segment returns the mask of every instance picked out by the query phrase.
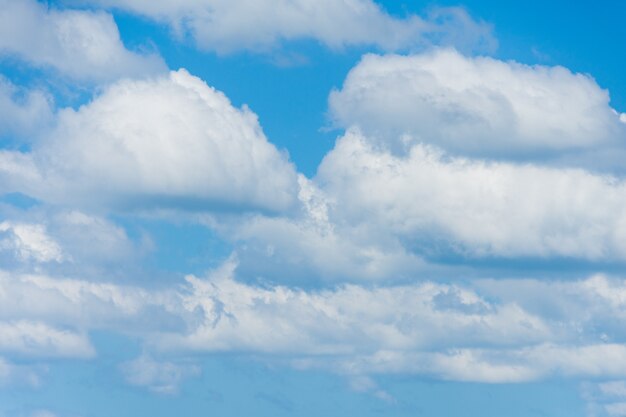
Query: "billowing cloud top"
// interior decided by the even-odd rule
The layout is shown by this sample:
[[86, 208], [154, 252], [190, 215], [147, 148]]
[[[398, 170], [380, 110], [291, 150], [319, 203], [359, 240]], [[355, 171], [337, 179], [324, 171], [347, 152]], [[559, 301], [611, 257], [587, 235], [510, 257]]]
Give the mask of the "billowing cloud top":
[[[111, 86], [90, 103], [77, 110], [66, 109], [59, 112], [56, 127], [33, 146], [33, 152], [25, 154], [4, 153], [2, 169], [5, 174], [11, 173], [15, 186], [38, 198], [62, 204], [72, 203], [89, 205], [140, 206], [185, 207], [193, 209], [219, 209], [224, 207], [276, 211], [288, 209], [295, 197], [296, 173], [286, 157], [267, 141], [254, 114], [246, 108], [236, 110], [225, 96], [183, 69], [163, 77], [139, 81], [125, 80]], [[15, 167], [15, 158], [24, 159], [17, 177], [11, 167]]]
[[617, 142], [626, 140], [626, 127], [620, 120], [620, 115], [609, 106], [609, 93], [600, 88], [590, 76], [573, 73], [562, 67], [530, 66], [483, 57], [465, 57], [453, 50], [437, 50], [426, 54], [410, 56], [389, 55], [385, 56], [366, 55], [347, 77], [341, 90], [334, 91], [329, 98], [330, 112], [334, 122], [341, 127], [359, 126], [365, 133], [396, 144], [420, 142], [436, 145], [450, 152], [476, 156], [500, 156], [530, 158], [539, 158], [569, 151], [594, 150], [599, 147], [613, 146]]
[[[281, 366], [329, 371], [351, 379], [353, 388], [392, 402], [393, 398], [374, 384], [371, 375], [401, 373], [447, 380], [497, 383], [532, 381], [550, 377], [626, 379], [626, 281], [618, 276], [626, 264], [626, 115], [612, 108], [609, 95], [592, 77], [557, 66], [531, 66], [457, 52], [493, 46], [490, 28], [457, 8], [433, 9], [425, 16], [394, 17], [372, 0], [81, 0], [53, 3], [0, 1], [0, 59], [35, 73], [33, 82], [21, 87], [15, 77], [0, 78], [0, 385], [20, 381], [30, 386], [39, 384], [40, 365], [67, 358], [96, 361], [123, 382], [175, 397], [188, 378], [197, 378], [206, 370], [202, 355], [232, 352]], [[291, 41], [313, 40], [335, 50], [356, 44], [374, 51], [403, 51], [408, 54], [364, 55], [328, 99], [330, 122], [341, 132], [319, 160], [316, 173], [307, 177], [266, 136], [255, 113], [184, 69], [169, 71], [157, 54], [134, 52], [124, 45], [112, 14], [97, 7], [125, 10], [124, 19], [136, 19], [133, 13], [167, 25], [182, 39], [190, 35], [200, 49], [224, 53], [238, 51], [272, 52]], [[598, 386], [599, 393], [626, 397], [625, 384], [615, 381]], [[210, 65], [239, 65], [247, 56], [209, 57]], [[98, 356], [113, 338], [123, 349], [101, 362]], [[272, 107], [282, 95], [263, 99], [279, 122], [288, 116]], [[51, 86], [56, 82], [73, 91], [64, 95]], [[63, 8], [80, 2], [86, 9]]]

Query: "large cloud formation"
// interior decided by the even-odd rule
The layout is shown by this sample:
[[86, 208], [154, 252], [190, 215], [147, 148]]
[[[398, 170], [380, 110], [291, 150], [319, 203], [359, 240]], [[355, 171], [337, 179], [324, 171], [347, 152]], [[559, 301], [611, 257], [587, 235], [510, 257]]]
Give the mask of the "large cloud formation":
[[117, 207], [155, 207], [204, 209], [247, 208], [272, 211], [286, 210], [293, 203], [297, 186], [295, 170], [284, 155], [266, 140], [255, 115], [246, 107], [236, 110], [225, 96], [183, 70], [152, 79], [118, 81], [90, 103], [77, 110], [67, 109], [59, 111], [56, 126], [35, 144], [32, 151], [24, 154], [5, 152], [0, 156], [2, 174], [6, 175], [5, 186], [53, 203]]
[[[101, 330], [133, 335], [142, 342], [142, 355], [120, 366], [128, 383], [172, 394], [182, 379], [198, 374], [195, 364], [176, 361], [199, 352], [242, 352], [302, 369], [321, 368], [356, 377], [379, 373], [409, 373], [450, 380], [489, 382], [518, 382], [550, 377], [626, 378], [626, 334], [623, 329], [626, 281], [599, 274], [580, 279], [424, 280], [422, 270], [453, 256], [460, 265], [479, 259], [583, 260], [592, 264], [626, 260], [626, 183], [619, 173], [603, 174], [584, 165], [562, 166], [553, 159], [563, 153], [578, 156], [620, 151], [624, 128], [621, 115], [610, 107], [608, 95], [591, 78], [559, 68], [531, 67], [484, 58], [467, 58], [446, 49], [415, 56], [366, 56], [329, 100], [335, 123], [346, 129], [323, 160], [314, 179], [306, 179], [265, 137], [255, 114], [245, 107], [236, 109], [224, 95], [182, 70], [151, 78], [118, 80], [82, 108], [57, 111], [50, 130], [39, 135], [27, 152], [0, 151], [0, 191], [26, 193], [58, 208], [58, 219], [33, 223], [16, 217], [0, 222], [0, 251], [4, 259], [10, 258], [20, 266], [0, 273], [0, 353], [5, 356], [90, 358], [97, 354], [88, 334]], [[45, 275], [43, 271], [74, 256], [88, 261], [98, 256], [81, 249], [87, 239], [116, 261], [120, 248], [134, 248], [123, 228], [105, 217], [121, 208], [168, 209], [203, 221], [236, 245], [234, 260], [208, 277], [188, 276], [185, 284], [154, 289]], [[307, 290], [277, 284], [273, 281], [293, 282], [291, 273], [305, 271]], [[310, 276], [343, 280], [344, 284], [311, 289]], [[404, 278], [404, 282], [376, 286], [363, 280]], [[258, 277], [271, 279], [262, 286], [249, 283]]]
[[610, 107], [608, 92], [600, 88], [590, 76], [573, 73], [562, 67], [530, 66], [483, 57], [465, 57], [453, 50], [444, 49], [413, 56], [386, 55], [366, 55], [357, 66], [350, 71], [341, 89], [332, 92], [329, 99], [330, 113], [335, 124], [345, 128], [357, 125], [364, 133], [400, 148], [412, 143], [426, 143], [435, 145], [455, 154], [483, 157], [506, 157], [514, 159], [530, 159], [561, 158], [569, 152], [593, 152], [601, 148], [623, 146], [626, 139], [626, 127], [617, 112]]
[[356, 227], [375, 228], [378, 234], [391, 233], [401, 238], [407, 247], [435, 255], [455, 253], [471, 257], [570, 257], [594, 260], [611, 259], [626, 259], [626, 248], [623, 244], [626, 237], [626, 184], [619, 179], [590, 173], [580, 169], [556, 169], [527, 164], [496, 163], [449, 157], [437, 150], [419, 144], [411, 147], [407, 155], [399, 156], [372, 144], [370, 140], [354, 131], [339, 139], [334, 150], [325, 157], [316, 178], [333, 203], [331, 212], [339, 223], [351, 223]]

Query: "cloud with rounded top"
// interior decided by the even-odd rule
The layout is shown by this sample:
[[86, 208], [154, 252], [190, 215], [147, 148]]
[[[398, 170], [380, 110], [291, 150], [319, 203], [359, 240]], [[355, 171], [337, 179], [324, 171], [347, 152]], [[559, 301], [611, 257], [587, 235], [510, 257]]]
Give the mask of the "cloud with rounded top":
[[7, 178], [5, 186], [51, 203], [94, 207], [133, 208], [157, 207], [202, 210], [256, 210], [277, 212], [289, 209], [294, 202], [297, 189], [296, 172], [286, 155], [278, 151], [266, 138], [254, 113], [245, 106], [240, 109], [234, 108], [226, 96], [184, 70], [179, 70], [168, 75], [140, 80], [122, 80], [105, 89], [103, 93], [77, 110], [65, 109], [59, 111], [54, 128], [27, 153], [7, 152], [0, 153], [0, 170]]

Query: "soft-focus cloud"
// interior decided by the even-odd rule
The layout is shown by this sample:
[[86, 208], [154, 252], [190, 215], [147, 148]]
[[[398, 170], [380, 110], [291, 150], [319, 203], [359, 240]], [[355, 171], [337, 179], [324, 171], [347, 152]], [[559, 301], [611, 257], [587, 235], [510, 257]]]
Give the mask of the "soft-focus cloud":
[[111, 81], [123, 76], [140, 76], [162, 72], [166, 69], [165, 63], [157, 54], [141, 54], [127, 50], [121, 41], [118, 29], [111, 15], [103, 12], [95, 12], [72, 10], [58, 10], [32, 0], [15, 1], [11, 0], [0, 0], [0, 57], [21, 59], [38, 67], [51, 68], [70, 78], [82, 81]]
[[587, 402], [588, 415], [594, 417], [617, 417], [626, 415], [626, 381], [622, 380], [611, 380], [603, 382], [595, 383], [588, 382], [581, 385], [582, 396]]
[[29, 141], [44, 128], [49, 126], [53, 120], [53, 111], [52, 98], [42, 90], [36, 90], [20, 89], [7, 80], [0, 76], [0, 137], [16, 137], [22, 140]]
[[0, 388], [7, 386], [24, 385], [30, 387], [37, 387], [40, 383], [40, 375], [35, 370], [28, 366], [14, 364], [1, 357], [0, 358]]
[[425, 54], [409, 56], [389, 55], [385, 56], [367, 55], [349, 73], [342, 88], [331, 93], [329, 100], [331, 118], [336, 125], [347, 128], [356, 125], [368, 136], [398, 151], [417, 143], [433, 144], [454, 154], [522, 159], [579, 159], [582, 151], [605, 157], [596, 165], [606, 164], [608, 158], [614, 167], [618, 161], [611, 157], [611, 152], [601, 153], [602, 148], [623, 148], [626, 141], [626, 127], [617, 112], [610, 107], [608, 92], [599, 87], [591, 76], [573, 73], [562, 67], [530, 66], [483, 57], [465, 57], [453, 50], [436, 50]]
[[158, 361], [148, 356], [144, 355], [131, 361], [121, 364], [121, 370], [129, 384], [147, 388], [155, 392], [162, 394], [176, 394], [183, 380], [190, 377], [197, 376], [200, 372], [199, 366], [188, 364], [179, 364], [167, 361]]
[[93, 207], [151, 208], [156, 207], [198, 209], [257, 209], [267, 211], [285, 210], [294, 202], [297, 189], [296, 174], [286, 155], [280, 153], [265, 137], [255, 114], [245, 106], [241, 109], [234, 108], [225, 96], [183, 70], [161, 77], [139, 81], [123, 80], [108, 88], [90, 103], [76, 110], [66, 109], [59, 111], [56, 126], [45, 138], [34, 145], [31, 153], [24, 154], [7, 152], [0, 154], [0, 179], [4, 178], [5, 187], [54, 203]]
[[43, 323], [26, 321], [19, 321], [15, 322], [0, 322], [0, 352], [17, 354], [27, 356], [89, 358], [94, 356], [95, 351], [88, 339], [86, 335], [66, 330], [53, 328]]
[[160, 0], [156, 1], [133, 0], [129, 1], [111, 0], [81, 0], [72, 2], [119, 8], [143, 15], [170, 25], [179, 36], [189, 33], [200, 48], [224, 53], [242, 49], [262, 51], [270, 49], [283, 41], [311, 39], [335, 49], [353, 45], [374, 46], [384, 50], [412, 49], [434, 44], [454, 45], [469, 50], [492, 51], [497, 45], [490, 26], [484, 22], [473, 20], [463, 8], [433, 8], [426, 17], [411, 15], [401, 18], [391, 16], [372, 0], [283, 0], [279, 1], [259, 0], [211, 0], [189, 1]]
[[54, 261], [59, 262], [63, 260], [63, 253], [61, 248], [57, 242], [48, 235], [43, 225], [37, 224], [13, 224], [6, 221], [0, 223], [0, 251], [9, 251], [13, 253], [15, 257], [23, 261], [49, 262]]

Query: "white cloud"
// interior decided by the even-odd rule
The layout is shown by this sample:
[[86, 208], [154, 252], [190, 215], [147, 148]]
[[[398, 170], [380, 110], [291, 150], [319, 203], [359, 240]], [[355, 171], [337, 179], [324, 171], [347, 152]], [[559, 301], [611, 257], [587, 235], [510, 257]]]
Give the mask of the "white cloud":
[[11, 385], [25, 385], [31, 387], [36, 387], [40, 385], [40, 375], [28, 366], [12, 364], [0, 356], [0, 387]]
[[[44, 225], [38, 224], [31, 224], [13, 223], [5, 221], [0, 223], [0, 251], [5, 250], [12, 251], [17, 258], [23, 261], [50, 262], [52, 261], [61, 262], [64, 258], [62, 249], [57, 242], [48, 235]], [[8, 236], [3, 238], [3, 234]]]
[[589, 382], [582, 384], [582, 391], [583, 397], [587, 402], [588, 415], [591, 417], [598, 417], [602, 416], [617, 417], [626, 415], [626, 381], [622, 380], [610, 380], [605, 382], [595, 383]]
[[141, 54], [129, 51], [123, 45], [116, 25], [111, 15], [103, 12], [95, 12], [72, 10], [58, 10], [32, 0], [15, 1], [9, 0], [0, 0], [0, 56], [19, 58], [40, 67], [50, 67], [71, 78], [88, 81], [110, 81], [125, 76], [137, 76], [161, 72], [166, 69], [164, 62], [157, 54]]
[[492, 383], [526, 382], [554, 376], [562, 376], [572, 378], [611, 378], [620, 377], [626, 374], [626, 346], [618, 344], [558, 345], [547, 343], [514, 349], [454, 348], [437, 351], [412, 352], [393, 350], [382, 350], [370, 355], [336, 358], [326, 363], [316, 358], [308, 362], [304, 362], [304, 367], [333, 367], [349, 374], [375, 374], [386, 373], [427, 375], [446, 380]]
[[[55, 278], [39, 274], [19, 274], [0, 270], [0, 320], [13, 321], [24, 320], [42, 322], [79, 329], [99, 328], [106, 329], [124, 328], [147, 332], [167, 326], [177, 320], [167, 315], [175, 313], [180, 318], [182, 309], [179, 305], [179, 297], [175, 291], [151, 291], [136, 287], [104, 283], [96, 283], [83, 280]], [[158, 317], [157, 323], [153, 321]]]
[[384, 401], [391, 403], [395, 403], [396, 401], [394, 397], [384, 390], [379, 388], [375, 381], [371, 378], [367, 376], [354, 376], [349, 379], [351, 389], [355, 391], [355, 392], [368, 393]]
[[602, 394], [613, 397], [622, 397], [626, 398], [626, 381], [609, 381], [611, 382], [600, 383], [598, 387]]
[[95, 207], [151, 208], [232, 209], [250, 208], [272, 211], [286, 210], [294, 202], [297, 186], [295, 170], [284, 155], [268, 142], [254, 113], [245, 106], [241, 109], [234, 108], [225, 96], [182, 69], [163, 77], [139, 81], [123, 80], [111, 86], [90, 103], [77, 110], [67, 109], [59, 111], [57, 126], [45, 139], [36, 143], [31, 154], [0, 153], [0, 173], [6, 176], [5, 186], [50, 202]]
[[132, 242], [123, 228], [104, 218], [74, 210], [51, 214], [49, 221], [49, 230], [61, 243], [70, 260], [75, 263], [81, 263], [92, 267], [102, 263], [113, 263], [120, 264], [133, 258], [140, 258], [143, 251], [142, 247]]
[[[626, 130], [618, 113], [609, 106], [609, 92], [600, 88], [590, 76], [573, 73], [562, 67], [530, 66], [483, 57], [465, 57], [453, 50], [436, 50], [425, 54], [408, 56], [390, 55], [366, 55], [357, 66], [350, 71], [341, 89], [332, 92], [329, 99], [330, 115], [335, 124], [342, 127], [358, 126], [367, 136], [392, 147], [397, 151], [416, 143], [433, 144], [455, 154], [478, 156], [504, 156], [509, 158], [564, 159], [563, 152], [572, 152], [571, 159], [579, 158], [577, 152], [585, 151], [598, 154], [598, 148], [622, 148], [626, 137]], [[611, 158], [611, 152], [605, 152], [599, 166]]]
[[22, 188], [26, 184], [32, 184], [42, 181], [36, 166], [30, 155], [12, 151], [0, 150], [0, 194], [12, 192]]
[[452, 44], [468, 49], [494, 50], [497, 42], [493, 38], [490, 25], [473, 20], [462, 8], [434, 8], [425, 18], [415, 15], [399, 18], [389, 15], [377, 4], [370, 0], [222, 0], [178, 1], [170, 0], [149, 1], [139, 0], [126, 1], [114, 0], [83, 0], [79, 2], [124, 9], [169, 23], [180, 37], [189, 32], [201, 49], [228, 52], [240, 49], [267, 50], [284, 41], [303, 39], [314, 39], [332, 48], [340, 48], [352, 45], [371, 45], [386, 50], [393, 50], [420, 47], [434, 43], [443, 44]]
[[0, 322], [0, 351], [28, 356], [59, 357], [82, 358], [90, 358], [95, 355], [95, 351], [88, 339], [86, 335], [77, 333], [67, 330], [58, 329], [51, 327], [44, 323], [27, 321], [17, 321], [15, 322]]
[[196, 376], [201, 372], [198, 366], [187, 364], [179, 364], [167, 361], [158, 361], [146, 355], [142, 355], [136, 359], [122, 364], [121, 369], [128, 383], [133, 385], [146, 387], [152, 391], [163, 394], [176, 394], [183, 380], [190, 377]]
[[52, 412], [48, 410], [38, 410], [36, 411], [29, 416], [31, 417], [57, 417], [57, 415]]
[[606, 411], [609, 416], [621, 417], [626, 416], [626, 402], [620, 402], [618, 403], [611, 403], [606, 405], [605, 408]]
[[[303, 369], [317, 367], [357, 377], [381, 373], [416, 374], [431, 376], [440, 379], [497, 383], [529, 381], [557, 375], [576, 378], [619, 378], [626, 375], [626, 346], [618, 342], [606, 342], [603, 331], [621, 342], [625, 336], [611, 327], [610, 316], [620, 310], [622, 306], [608, 306], [605, 299], [597, 297], [582, 298], [586, 288], [597, 286], [605, 278], [595, 277], [580, 281], [560, 282], [541, 299], [542, 308], [534, 312], [533, 300], [516, 300], [515, 296], [488, 299], [477, 292], [458, 285], [427, 283], [381, 288], [371, 288], [349, 285], [327, 290], [306, 291], [277, 286], [260, 288], [232, 280], [232, 265], [228, 265], [206, 280], [188, 277], [191, 286], [182, 301], [186, 309], [204, 316], [185, 334], [164, 333], [152, 341], [160, 350], [235, 351], [265, 356]], [[549, 313], [562, 302], [576, 306], [565, 316]], [[601, 309], [606, 310], [597, 321], [593, 314], [585, 315], [584, 311], [596, 312]], [[617, 289], [623, 291], [624, 281], [612, 282]]]
[[5, 269], [15, 268], [21, 271], [41, 271], [44, 267], [47, 272], [79, 274], [96, 278], [125, 271], [125, 276], [134, 275], [129, 269], [139, 264], [153, 248], [153, 244], [148, 235], [142, 231], [136, 238], [129, 237], [124, 228], [104, 217], [75, 210], [59, 210], [41, 205], [37, 205], [26, 210], [21, 210], [8, 206], [0, 206], [0, 218], [7, 219], [0, 222], [0, 263], [4, 264]]
[[229, 221], [219, 218], [207, 222], [209, 226], [219, 230], [222, 236], [237, 243], [238, 270], [244, 275], [265, 277], [274, 280], [286, 280], [304, 283], [314, 280], [326, 280], [349, 279], [356, 277], [360, 280], [374, 280], [393, 276], [402, 277], [423, 269], [427, 266], [419, 257], [407, 252], [401, 245], [388, 240], [384, 241], [365, 235], [362, 230], [357, 230], [333, 223], [329, 218], [327, 197], [313, 182], [300, 175], [299, 180], [300, 189], [298, 195], [301, 211], [290, 217], [270, 217], [259, 215]]
[[[619, 324], [623, 321], [626, 287], [625, 280], [594, 276], [583, 280], [550, 282], [519, 280], [488, 281], [470, 280], [461, 285], [430, 282], [384, 287], [349, 285], [308, 291], [280, 286], [257, 286], [236, 281], [233, 277], [235, 264], [230, 262], [207, 278], [188, 277], [186, 285], [154, 290], [111, 284], [99, 284], [33, 275], [5, 275], [0, 281], [0, 350], [36, 357], [56, 356], [89, 357], [93, 352], [86, 335], [91, 330], [104, 329], [137, 337], [144, 343], [144, 355], [123, 365], [121, 369], [129, 383], [165, 393], [174, 393], [181, 380], [199, 373], [198, 367], [182, 359], [191, 353], [234, 352], [303, 369], [320, 368], [347, 375], [356, 384], [353, 388], [385, 398], [385, 392], [366, 382], [368, 376], [391, 373], [424, 375], [438, 379], [497, 383], [528, 381], [557, 376], [572, 378], [622, 379], [626, 377], [626, 333]], [[606, 385], [604, 395], [622, 392]], [[168, 360], [155, 360], [164, 353], [168, 353]]]
[[372, 289], [349, 285], [330, 290], [308, 292], [279, 286], [262, 288], [239, 283], [231, 278], [233, 265], [228, 265], [208, 281], [189, 276], [190, 293], [184, 296], [183, 304], [189, 312], [203, 312], [204, 318], [195, 330], [186, 335], [164, 335], [160, 343], [163, 348], [174, 349], [184, 348], [202, 351], [241, 351], [306, 355], [352, 355], [372, 353], [381, 350], [408, 351], [438, 349], [444, 346], [466, 346], [485, 344], [497, 346], [513, 346], [548, 340], [553, 337], [551, 328], [538, 317], [530, 315], [517, 306], [512, 304], [492, 305], [475, 294], [458, 287], [431, 283]]
[[32, 136], [37, 134], [41, 129], [50, 125], [53, 119], [52, 98], [44, 92], [39, 90], [31, 90], [21, 89], [4, 79], [0, 75], [0, 137], [5, 135], [26, 140], [33, 140]]
[[497, 163], [451, 157], [434, 148], [418, 144], [407, 149], [406, 154], [398, 155], [373, 143], [370, 139], [355, 131], [351, 131], [337, 141], [335, 148], [326, 156], [319, 169], [315, 181], [332, 203], [329, 213], [332, 223], [350, 225], [354, 228], [368, 230], [381, 241], [391, 236], [401, 242], [408, 250], [429, 257], [457, 255], [471, 258], [490, 257], [537, 257], [541, 258], [570, 257], [595, 261], [626, 258], [626, 183], [616, 178], [595, 174], [579, 169], [564, 169], [548, 168], [527, 164]]

